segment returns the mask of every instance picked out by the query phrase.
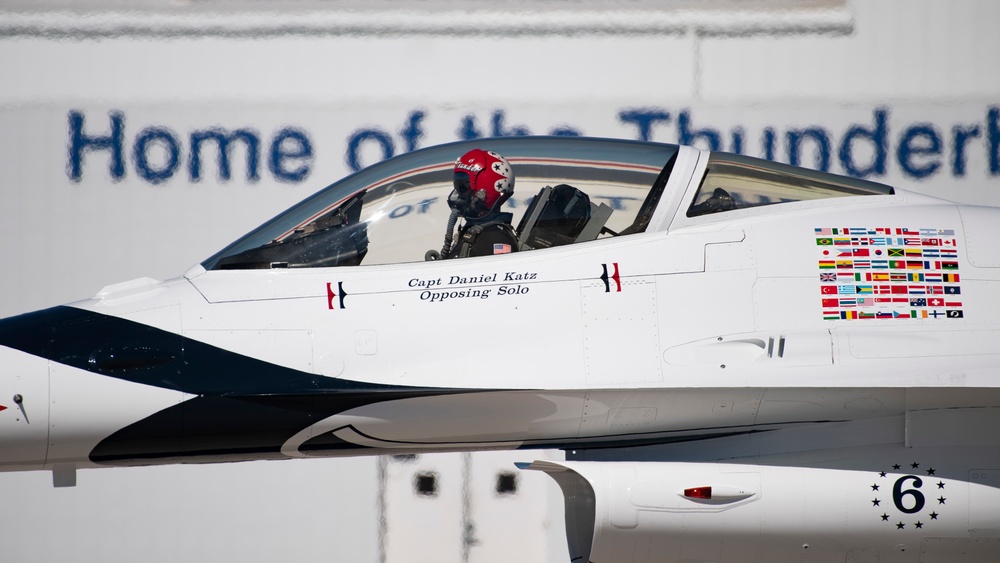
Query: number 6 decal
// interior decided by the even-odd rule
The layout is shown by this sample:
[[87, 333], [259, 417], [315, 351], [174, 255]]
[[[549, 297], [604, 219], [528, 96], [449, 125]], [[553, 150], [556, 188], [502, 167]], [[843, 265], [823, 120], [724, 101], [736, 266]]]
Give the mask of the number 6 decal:
[[[918, 512], [925, 506], [925, 496], [918, 490], [922, 485], [922, 481], [919, 476], [912, 475], [908, 475], [899, 478], [895, 483], [893, 487], [893, 501], [896, 508], [906, 514], [913, 514]], [[904, 497], [911, 496], [913, 500], [912, 506], [908, 508], [904, 505]], [[909, 480], [913, 480], [913, 486], [914, 488], [903, 490], [903, 486]]]

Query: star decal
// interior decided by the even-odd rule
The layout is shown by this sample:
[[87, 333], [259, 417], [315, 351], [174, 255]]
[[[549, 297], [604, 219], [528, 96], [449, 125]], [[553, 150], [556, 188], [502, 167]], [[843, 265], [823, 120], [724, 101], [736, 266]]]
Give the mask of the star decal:
[[[909, 529], [924, 530], [931, 521], [939, 520], [940, 514], [930, 509], [934, 499], [927, 490], [932, 485], [929, 477], [937, 474], [937, 469], [930, 466], [920, 469], [921, 463], [914, 461], [901, 470], [901, 464], [892, 464], [893, 471], [873, 471], [879, 478], [868, 482], [873, 496], [868, 497], [874, 507], [879, 507], [879, 521], [895, 526], [897, 530], [905, 530], [907, 525], [913, 526]], [[886, 491], [892, 485], [894, 493], [891, 498], [885, 499], [875, 495], [884, 495], [888, 496], [888, 492], [882, 493], [883, 485], [887, 482], [879, 480], [888, 477], [891, 485], [886, 485]], [[947, 499], [942, 493], [936, 500], [939, 507], [946, 504]], [[938, 490], [944, 489], [946, 484], [944, 478], [935, 482]], [[909, 520], [912, 516], [916, 520]], [[926, 473], [926, 478], [921, 472]]]

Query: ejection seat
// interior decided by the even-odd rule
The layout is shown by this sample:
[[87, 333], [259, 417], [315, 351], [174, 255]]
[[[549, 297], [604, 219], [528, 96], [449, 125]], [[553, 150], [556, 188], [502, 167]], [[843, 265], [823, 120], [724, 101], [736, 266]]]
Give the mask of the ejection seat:
[[589, 195], [576, 188], [563, 183], [554, 187], [547, 186], [541, 189], [525, 212], [516, 231], [518, 238], [518, 250], [546, 248], [596, 239], [603, 232], [607, 232], [604, 226], [613, 212], [612, 208], [605, 203], [595, 204], [590, 201]]

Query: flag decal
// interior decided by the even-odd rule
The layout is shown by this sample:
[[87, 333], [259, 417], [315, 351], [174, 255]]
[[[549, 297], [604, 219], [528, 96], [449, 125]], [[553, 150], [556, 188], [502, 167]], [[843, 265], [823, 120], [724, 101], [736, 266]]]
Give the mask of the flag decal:
[[[964, 319], [961, 297], [959, 250], [955, 230], [928, 228], [822, 228], [814, 228], [819, 280], [819, 313], [827, 320], [906, 319]], [[874, 256], [888, 256], [887, 260], [870, 258]], [[851, 300], [842, 298], [851, 295], [857, 296]], [[875, 299], [859, 297], [870, 295]]]

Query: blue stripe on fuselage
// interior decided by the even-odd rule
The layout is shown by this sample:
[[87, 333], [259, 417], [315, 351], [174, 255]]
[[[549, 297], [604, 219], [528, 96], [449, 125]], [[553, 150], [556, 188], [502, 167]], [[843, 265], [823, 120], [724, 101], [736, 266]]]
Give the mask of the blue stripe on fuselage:
[[[419, 387], [392, 386], [319, 376], [263, 361], [134, 321], [67, 306], [61, 306], [0, 320], [0, 345], [5, 346], [83, 370], [129, 381], [197, 395], [265, 395], [339, 392], [381, 392], [427, 390]], [[137, 358], [130, 364], [103, 365], [102, 360], [112, 350], [120, 356], [131, 353]]]
[[130, 464], [208, 456], [215, 458], [252, 459], [279, 457], [282, 444], [294, 434], [320, 420], [358, 406], [404, 398], [470, 392], [466, 390], [392, 386], [319, 376], [269, 363], [133, 321], [73, 307], [61, 306], [0, 320], [0, 344], [79, 369], [132, 382], [198, 395], [121, 429], [101, 441], [89, 455], [95, 463]]

